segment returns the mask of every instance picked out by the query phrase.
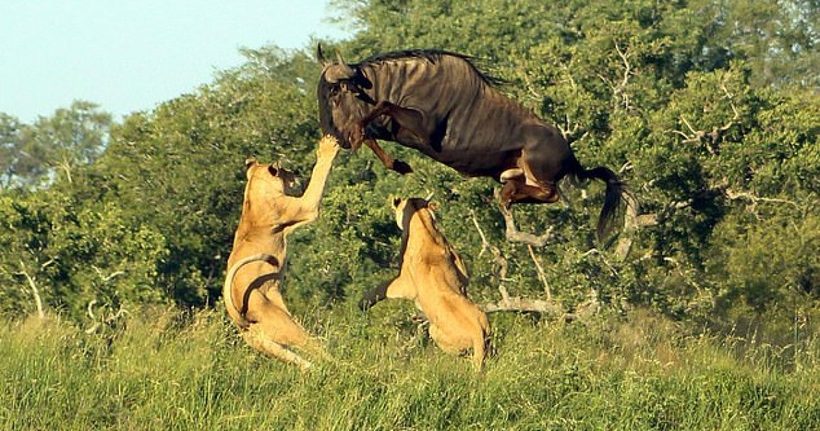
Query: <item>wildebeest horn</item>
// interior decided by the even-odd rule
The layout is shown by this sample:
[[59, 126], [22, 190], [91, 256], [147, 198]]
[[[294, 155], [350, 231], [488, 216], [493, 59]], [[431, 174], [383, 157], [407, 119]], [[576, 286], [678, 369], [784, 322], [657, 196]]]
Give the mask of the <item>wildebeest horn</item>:
[[330, 83], [336, 83], [342, 80], [354, 78], [356, 72], [349, 65], [345, 63], [340, 53], [337, 51], [336, 55], [338, 64], [334, 64], [328, 67], [325, 73], [325, 79]]
[[354, 78], [355, 73], [351, 67], [347, 65], [340, 65], [334, 64], [327, 67], [325, 74], [325, 78], [328, 83], [334, 84], [342, 80]]
[[317, 62], [318, 62], [323, 66], [327, 66], [329, 63], [325, 57], [322, 50], [321, 43], [317, 43], [316, 58]]

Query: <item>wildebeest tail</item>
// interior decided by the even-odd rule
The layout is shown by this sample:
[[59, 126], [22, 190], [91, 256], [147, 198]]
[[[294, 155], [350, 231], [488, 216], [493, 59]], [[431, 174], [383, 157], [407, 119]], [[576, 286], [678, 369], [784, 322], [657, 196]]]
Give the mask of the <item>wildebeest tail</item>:
[[258, 261], [265, 261], [273, 265], [278, 265], [278, 260], [273, 256], [265, 253], [248, 256], [242, 259], [237, 262], [228, 270], [223, 287], [223, 299], [225, 303], [227, 311], [231, 318], [243, 329], [248, 327], [250, 323], [234, 304], [232, 294], [232, 287], [233, 281], [238, 270], [247, 264]]
[[587, 179], [594, 178], [602, 180], [606, 182], [606, 188], [604, 204], [600, 214], [597, 226], [596, 233], [599, 240], [605, 237], [610, 231], [612, 226], [612, 222], [621, 203], [623, 195], [626, 191], [626, 186], [613, 171], [605, 167], [597, 167], [590, 169], [585, 169], [579, 164], [575, 173], [579, 179]]

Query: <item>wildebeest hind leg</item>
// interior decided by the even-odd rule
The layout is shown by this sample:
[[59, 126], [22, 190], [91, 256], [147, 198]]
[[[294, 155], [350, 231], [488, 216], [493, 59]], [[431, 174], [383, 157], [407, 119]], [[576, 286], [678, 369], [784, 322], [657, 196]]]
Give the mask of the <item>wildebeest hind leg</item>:
[[501, 192], [502, 202], [507, 209], [512, 203], [553, 203], [557, 201], [559, 196], [555, 187], [536, 185], [528, 185], [516, 180], [505, 182]]

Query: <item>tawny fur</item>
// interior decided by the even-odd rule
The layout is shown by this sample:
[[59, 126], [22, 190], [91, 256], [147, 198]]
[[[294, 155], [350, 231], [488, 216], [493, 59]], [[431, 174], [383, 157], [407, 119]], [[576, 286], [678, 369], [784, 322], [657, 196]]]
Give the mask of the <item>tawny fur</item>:
[[394, 201], [397, 222], [403, 230], [403, 252], [400, 273], [387, 287], [386, 298], [401, 298], [413, 300], [417, 308], [425, 314], [430, 324], [429, 332], [431, 337], [443, 351], [453, 354], [462, 354], [472, 349], [472, 361], [476, 370], [481, 370], [486, 356], [490, 333], [490, 327], [486, 315], [465, 295], [468, 278], [462, 261], [438, 229], [427, 201], [419, 198]]
[[304, 369], [311, 367], [311, 362], [301, 357], [292, 348], [314, 356], [326, 357], [322, 344], [309, 334], [292, 316], [286, 306], [280, 291], [286, 259], [287, 235], [296, 229], [318, 218], [320, 202], [333, 160], [340, 149], [334, 138], [326, 136], [321, 139], [317, 151], [317, 159], [309, 184], [301, 197], [289, 196], [291, 175], [271, 164], [260, 164], [253, 160], [247, 162], [247, 179], [242, 212], [235, 236], [231, 254], [228, 259], [228, 272], [223, 289], [223, 295], [229, 316], [239, 327], [246, 342], [257, 350], [288, 363], [296, 364]]

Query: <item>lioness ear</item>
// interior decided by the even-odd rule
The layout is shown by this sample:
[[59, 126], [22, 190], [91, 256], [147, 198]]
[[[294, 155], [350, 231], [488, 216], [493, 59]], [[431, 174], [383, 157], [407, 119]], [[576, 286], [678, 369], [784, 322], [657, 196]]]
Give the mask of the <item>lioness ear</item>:
[[278, 170], [275, 166], [271, 165], [267, 167], [269, 172], [272, 176], [277, 176], [278, 172]]
[[245, 168], [248, 169], [257, 163], [257, 161], [255, 158], [251, 157], [245, 160]]
[[401, 199], [397, 197], [393, 199], [393, 207], [398, 207], [401, 202]]

